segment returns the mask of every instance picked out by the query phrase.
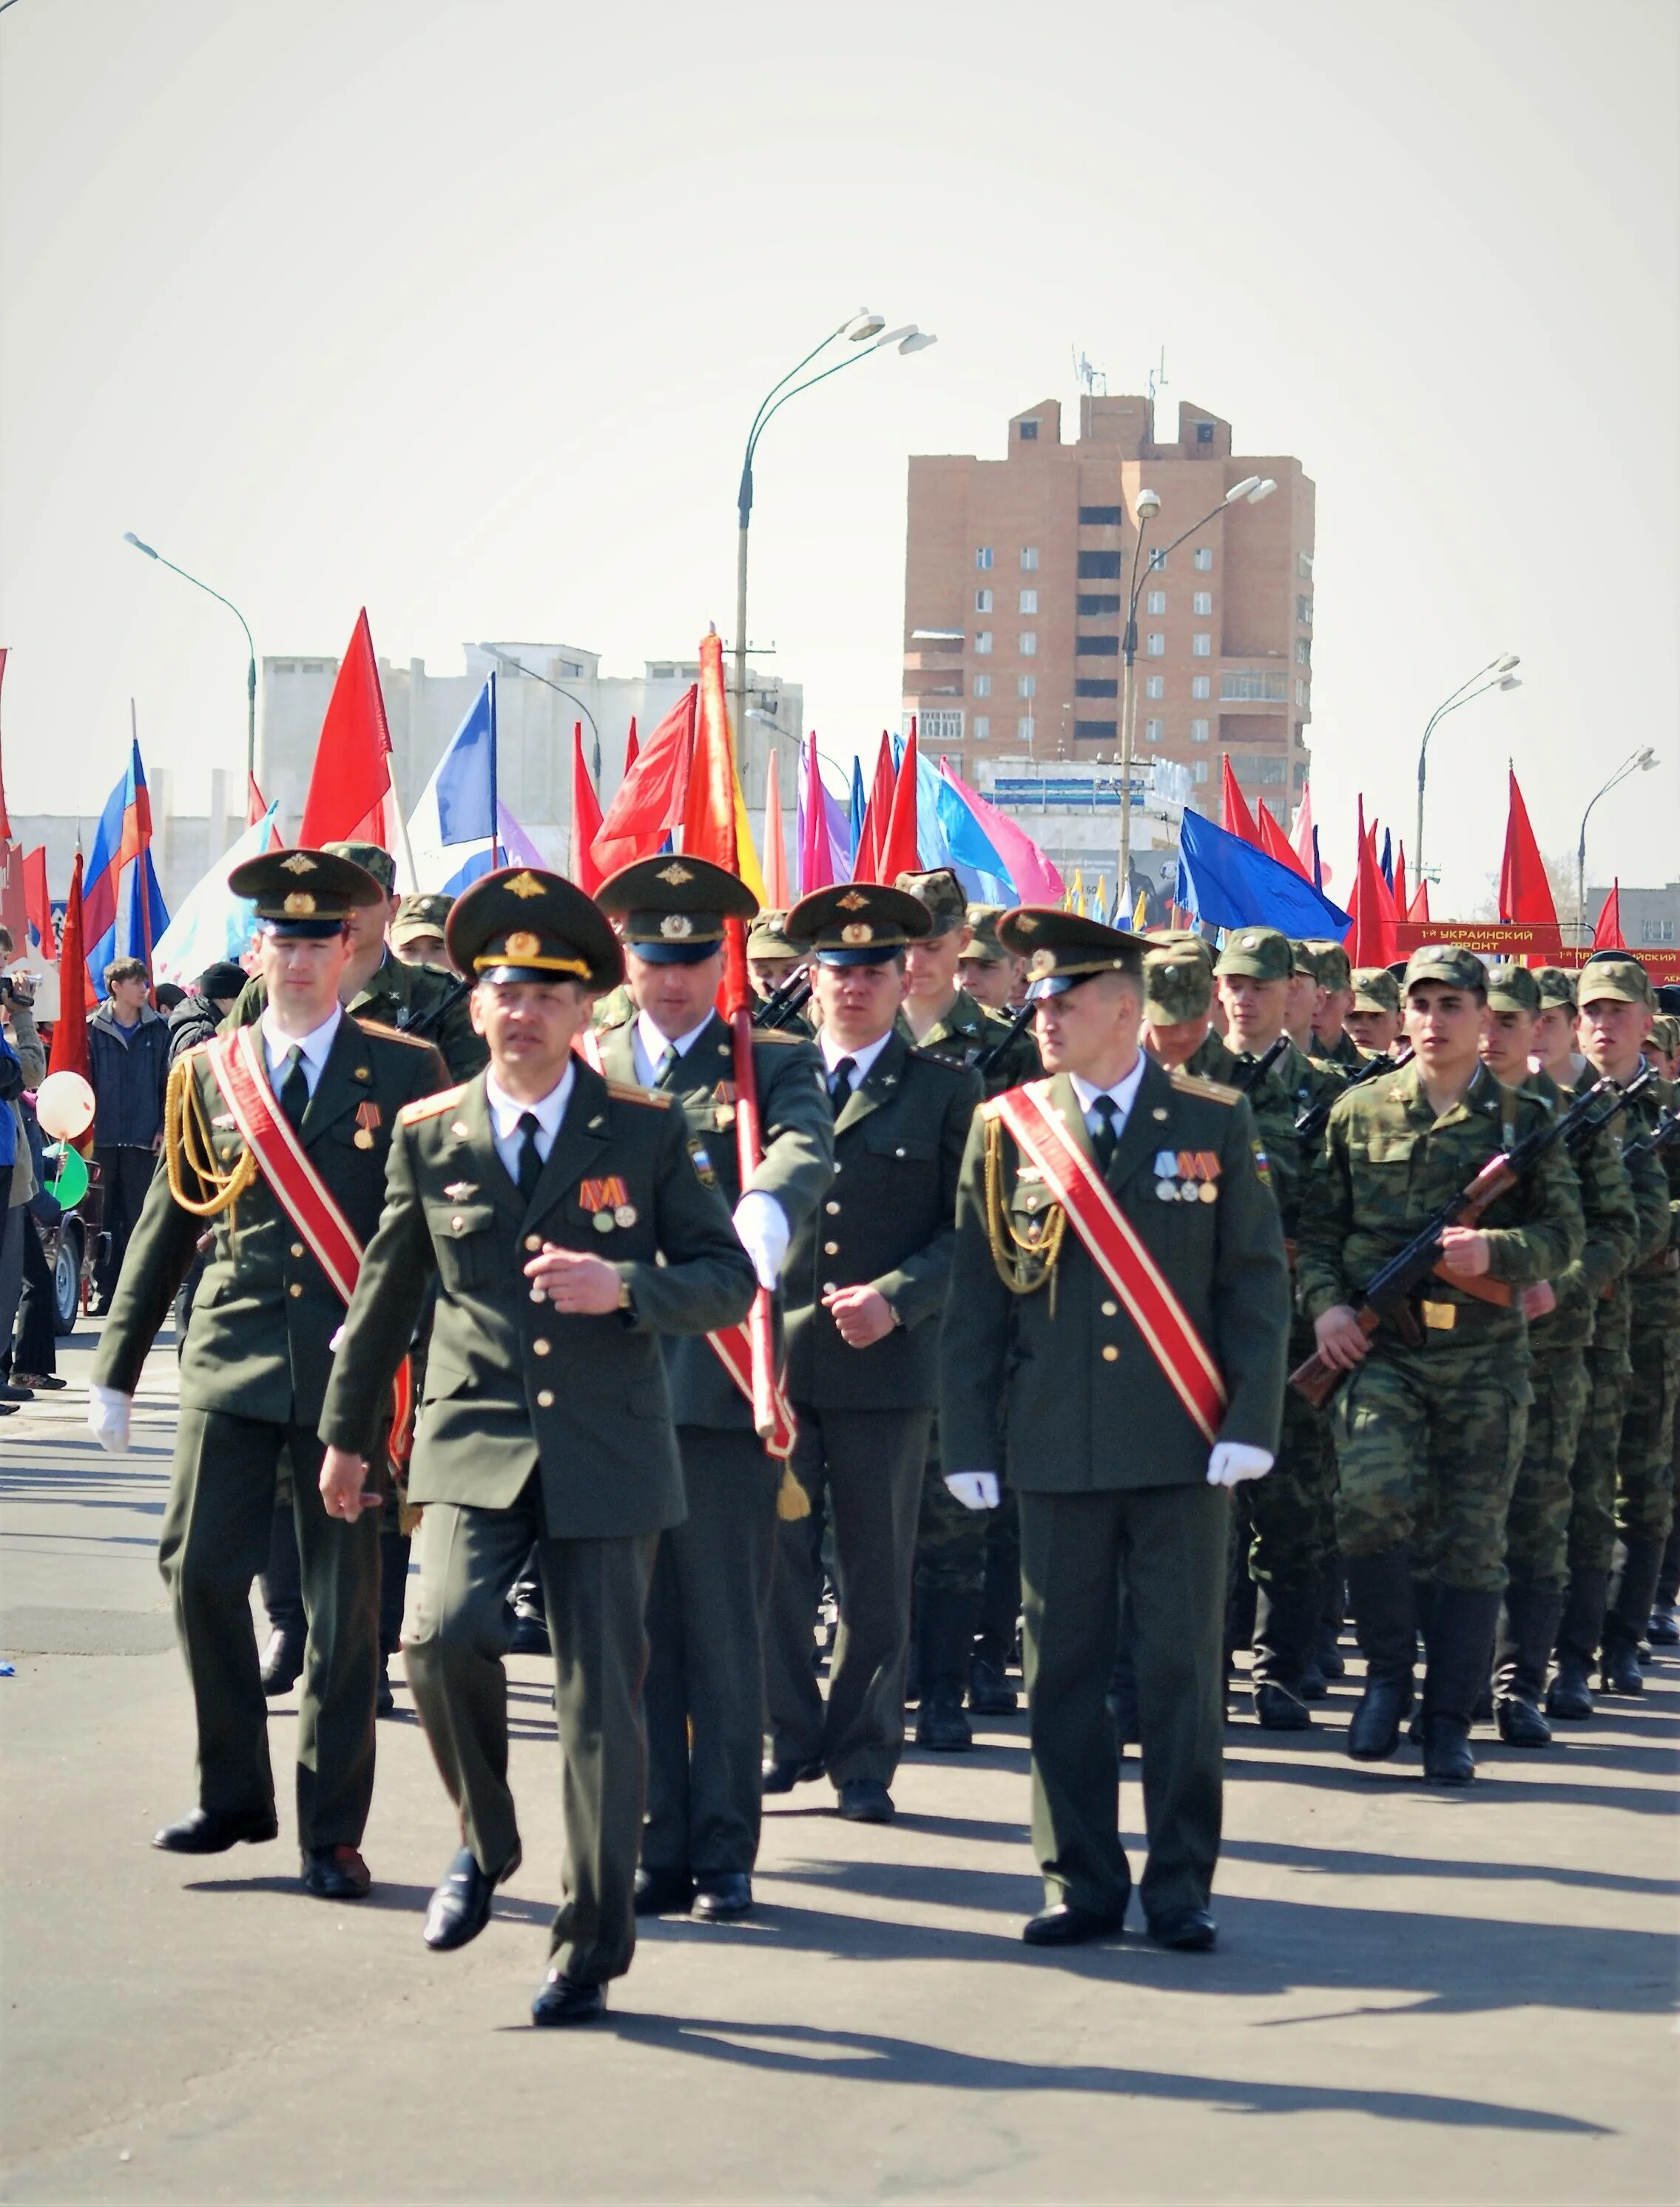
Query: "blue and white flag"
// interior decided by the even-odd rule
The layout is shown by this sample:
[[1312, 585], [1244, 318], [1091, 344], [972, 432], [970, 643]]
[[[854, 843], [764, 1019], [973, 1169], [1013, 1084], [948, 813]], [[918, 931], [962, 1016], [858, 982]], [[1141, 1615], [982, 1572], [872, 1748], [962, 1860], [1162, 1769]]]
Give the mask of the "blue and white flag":
[[242, 834], [190, 891], [153, 946], [152, 972], [155, 981], [188, 985], [212, 964], [225, 961], [239, 962], [251, 941], [255, 922], [255, 902], [236, 897], [228, 886], [228, 876], [236, 865], [266, 851], [276, 836], [277, 801]]
[[445, 751], [409, 819], [409, 838], [416, 879], [401, 883], [405, 891], [460, 893], [469, 882], [492, 870], [502, 837], [498, 824], [495, 675], [490, 674]]

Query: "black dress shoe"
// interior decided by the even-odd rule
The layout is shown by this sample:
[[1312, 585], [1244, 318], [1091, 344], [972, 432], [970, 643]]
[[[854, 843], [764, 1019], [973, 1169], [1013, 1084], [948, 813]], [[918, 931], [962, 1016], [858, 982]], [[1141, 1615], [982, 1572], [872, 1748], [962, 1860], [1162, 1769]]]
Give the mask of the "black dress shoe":
[[343, 1844], [303, 1850], [302, 1860], [302, 1875], [305, 1889], [318, 1898], [338, 1900], [351, 1900], [367, 1898], [371, 1887], [371, 1874], [356, 1846]]
[[1210, 1912], [1203, 1908], [1186, 1907], [1162, 1911], [1149, 1921], [1149, 1935], [1155, 1944], [1174, 1951], [1193, 1952], [1211, 1951], [1217, 1945], [1217, 1925]]
[[599, 2019], [606, 2011], [606, 1992], [604, 1985], [579, 1983], [556, 1971], [551, 1971], [534, 2001], [531, 2010], [533, 2025], [542, 2028], [583, 2023]]
[[1348, 1752], [1354, 1760], [1387, 1760], [1397, 1747], [1400, 1722], [1412, 1708], [1414, 1691], [1411, 1681], [1380, 1679], [1368, 1683], [1350, 1724], [1348, 1737]]
[[1470, 1783], [1475, 1774], [1475, 1764], [1468, 1741], [1469, 1726], [1462, 1717], [1438, 1713], [1426, 1717], [1424, 1731], [1424, 1775], [1428, 1783], [1460, 1785]]
[[972, 1732], [963, 1711], [961, 1689], [945, 1681], [924, 1692], [920, 1706], [914, 1738], [918, 1746], [936, 1752], [966, 1752], [972, 1747]]
[[394, 1715], [396, 1707], [393, 1690], [388, 1675], [388, 1659], [382, 1656], [380, 1661], [376, 1682], [375, 1710], [376, 1718]]
[[1051, 1905], [1029, 1919], [1022, 1928], [1021, 1937], [1025, 1943], [1044, 1946], [1065, 1946], [1085, 1943], [1121, 1935], [1124, 1911], [1112, 1916], [1091, 1911], [1074, 1904], [1062, 1903]]
[[193, 1855], [219, 1853], [242, 1842], [254, 1844], [274, 1839], [278, 1835], [278, 1821], [273, 1808], [237, 1813], [200, 1809], [156, 1833], [151, 1844], [162, 1851]]
[[461, 1848], [431, 1897], [422, 1933], [424, 1943], [435, 1951], [451, 1951], [465, 1945], [478, 1935], [490, 1919], [493, 1889], [518, 1867], [518, 1857], [496, 1878], [481, 1869], [469, 1848]]
[[745, 1873], [725, 1872], [702, 1875], [697, 1879], [692, 1913], [696, 1918], [705, 1921], [726, 1921], [746, 1916], [754, 1906], [750, 1877]]
[[1645, 1689], [1635, 1647], [1630, 1642], [1621, 1642], [1604, 1647], [1600, 1659], [1600, 1689], [1606, 1694], [1620, 1696], [1641, 1696]]
[[767, 1760], [762, 1767], [762, 1790], [764, 1795], [790, 1793], [798, 1784], [812, 1781], [824, 1776], [824, 1765], [821, 1757], [807, 1759]]
[[1569, 1721], [1586, 1721], [1594, 1714], [1595, 1706], [1590, 1688], [1587, 1666], [1577, 1658], [1562, 1659], [1545, 1696], [1545, 1712], [1551, 1719]]
[[288, 1694], [297, 1683], [303, 1667], [305, 1647], [304, 1636], [277, 1629], [272, 1632], [262, 1651], [260, 1677], [264, 1696], [271, 1697]]
[[1015, 1713], [1018, 1708], [1018, 1693], [1008, 1685], [1002, 1668], [988, 1658], [976, 1656], [970, 1664], [968, 1708], [975, 1714], [993, 1715]]
[[1521, 1748], [1544, 1748], [1552, 1743], [1552, 1733], [1545, 1716], [1534, 1703], [1515, 1696], [1497, 1702], [1496, 1720], [1501, 1739], [1507, 1744]]
[[1659, 1601], [1653, 1608], [1647, 1624], [1647, 1637], [1653, 1646], [1673, 1646], [1680, 1643], [1680, 1617], [1674, 1604]]
[[688, 1913], [695, 1893], [695, 1881], [687, 1870], [643, 1867], [635, 1872], [633, 1911], [638, 1917]]
[[1295, 1732], [1312, 1729], [1312, 1719], [1304, 1702], [1281, 1684], [1264, 1680], [1254, 1688], [1254, 1710], [1259, 1726], [1269, 1731]]
[[883, 1823], [892, 1821], [895, 1808], [887, 1786], [880, 1781], [870, 1779], [852, 1779], [841, 1783], [838, 1788], [837, 1813], [846, 1820], [870, 1823]]
[[0, 1400], [19, 1404], [34, 1400], [33, 1392], [30, 1388], [9, 1381], [0, 1385]]

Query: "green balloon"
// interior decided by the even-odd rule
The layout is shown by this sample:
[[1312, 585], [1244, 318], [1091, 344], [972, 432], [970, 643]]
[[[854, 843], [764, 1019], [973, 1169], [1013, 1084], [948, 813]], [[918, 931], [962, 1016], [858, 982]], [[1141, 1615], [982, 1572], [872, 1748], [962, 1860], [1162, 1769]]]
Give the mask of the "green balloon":
[[44, 1157], [56, 1170], [47, 1182], [47, 1190], [66, 1211], [72, 1208], [81, 1200], [90, 1185], [87, 1164], [78, 1151], [64, 1143], [54, 1143], [45, 1147]]

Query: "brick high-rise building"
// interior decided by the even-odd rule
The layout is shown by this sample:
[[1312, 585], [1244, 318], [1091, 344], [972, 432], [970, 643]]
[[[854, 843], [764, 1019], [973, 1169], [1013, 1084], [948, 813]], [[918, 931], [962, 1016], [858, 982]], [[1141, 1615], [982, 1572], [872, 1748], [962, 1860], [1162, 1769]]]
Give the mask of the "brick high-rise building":
[[[1046, 400], [1009, 422], [1007, 457], [914, 456], [909, 464], [903, 712], [918, 716], [926, 751], [948, 754], [965, 775], [1000, 753], [1105, 761], [1119, 751], [1125, 592], [1132, 574], [1139, 491], [1156, 491], [1162, 510], [1145, 536], [1145, 574], [1138, 618], [1135, 757], [1183, 763], [1216, 816], [1220, 751], [1228, 751], [1244, 789], [1286, 819], [1306, 779], [1313, 601], [1314, 485], [1292, 457], [1235, 457], [1230, 425], [1200, 407], [1180, 404], [1176, 441], [1157, 441], [1151, 402], [1141, 397], [1094, 395], [1081, 399], [1079, 441], [1062, 442], [1061, 404]], [[1261, 504], [1227, 506], [1156, 570], [1151, 556], [1253, 475], [1278, 486]]]

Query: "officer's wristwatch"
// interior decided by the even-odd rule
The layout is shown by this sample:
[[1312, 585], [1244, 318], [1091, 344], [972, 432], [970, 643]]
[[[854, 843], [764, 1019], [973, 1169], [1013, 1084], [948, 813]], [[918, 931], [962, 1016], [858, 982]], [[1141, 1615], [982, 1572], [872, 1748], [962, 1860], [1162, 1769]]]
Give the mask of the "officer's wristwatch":
[[631, 1287], [628, 1279], [620, 1278], [617, 1304], [617, 1307], [620, 1312], [631, 1313], [634, 1307]]

